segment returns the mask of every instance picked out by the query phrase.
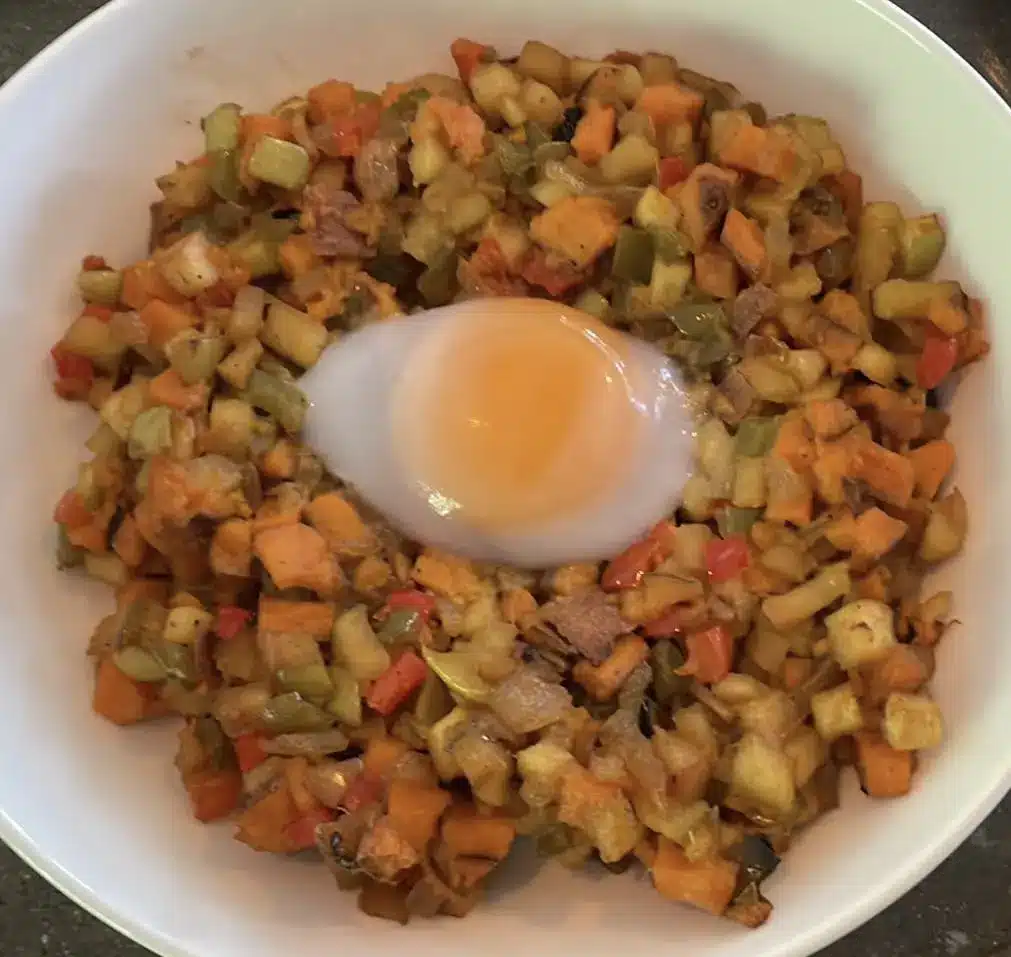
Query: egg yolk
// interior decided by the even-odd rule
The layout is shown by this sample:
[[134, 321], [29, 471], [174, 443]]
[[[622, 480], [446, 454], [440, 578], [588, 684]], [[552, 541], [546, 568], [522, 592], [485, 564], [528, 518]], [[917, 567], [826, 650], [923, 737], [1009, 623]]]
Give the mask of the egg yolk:
[[396, 445], [406, 472], [416, 480], [433, 509], [484, 529], [519, 528], [561, 518], [594, 503], [618, 487], [629, 465], [641, 420], [633, 401], [634, 385], [621, 337], [596, 319], [564, 305], [543, 300], [494, 299], [462, 304], [441, 330], [424, 343], [406, 370], [394, 407]]

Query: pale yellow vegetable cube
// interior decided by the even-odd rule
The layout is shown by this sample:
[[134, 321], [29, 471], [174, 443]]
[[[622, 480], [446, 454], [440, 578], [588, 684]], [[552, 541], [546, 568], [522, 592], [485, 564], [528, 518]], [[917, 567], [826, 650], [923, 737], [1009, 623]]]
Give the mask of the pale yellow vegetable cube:
[[850, 683], [848, 682], [835, 688], [812, 695], [811, 706], [816, 729], [822, 738], [830, 742], [846, 735], [852, 734], [862, 729], [864, 723], [859, 701]]
[[903, 751], [923, 750], [939, 746], [943, 737], [943, 721], [940, 709], [934, 701], [924, 695], [893, 692], [886, 701], [883, 729], [885, 739], [892, 748]]

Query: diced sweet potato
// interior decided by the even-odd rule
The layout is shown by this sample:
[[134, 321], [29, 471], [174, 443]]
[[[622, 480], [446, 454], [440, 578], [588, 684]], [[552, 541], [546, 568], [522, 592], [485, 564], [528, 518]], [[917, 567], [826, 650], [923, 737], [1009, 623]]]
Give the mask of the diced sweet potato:
[[257, 625], [260, 630], [266, 632], [295, 632], [309, 634], [318, 638], [330, 637], [334, 621], [334, 607], [328, 603], [307, 601], [293, 601], [261, 596], [257, 616]]
[[929, 500], [935, 498], [941, 486], [953, 467], [955, 459], [955, 450], [952, 443], [944, 439], [935, 439], [905, 454], [913, 466], [917, 492]]
[[117, 725], [130, 725], [158, 715], [159, 709], [155, 687], [135, 681], [126, 675], [109, 659], [105, 659], [98, 664], [92, 703], [93, 711]]
[[573, 670], [573, 677], [595, 700], [603, 702], [611, 698], [640, 663], [644, 662], [649, 656], [649, 650], [645, 641], [637, 635], [629, 635], [615, 643], [614, 651], [598, 667], [585, 660], [578, 662]]
[[362, 519], [353, 505], [338, 492], [328, 492], [313, 499], [306, 508], [306, 516], [322, 537], [331, 551], [343, 558], [362, 557], [376, 550], [378, 543], [374, 532]]
[[506, 857], [516, 836], [516, 828], [512, 820], [504, 816], [489, 816], [479, 815], [473, 805], [463, 804], [451, 807], [445, 814], [442, 826], [442, 838], [453, 857], [480, 857], [500, 861]]
[[735, 890], [739, 865], [721, 858], [713, 858], [696, 862], [690, 861], [681, 848], [668, 839], [660, 837], [652, 869], [654, 885], [661, 895], [673, 901], [687, 903], [718, 916], [727, 910]]
[[852, 408], [840, 399], [810, 401], [804, 406], [803, 413], [805, 418], [817, 437], [821, 439], [835, 439], [857, 423], [857, 418]]
[[753, 173], [759, 176], [781, 182], [786, 182], [794, 172], [797, 162], [797, 155], [790, 137], [781, 132], [751, 125], [744, 125], [737, 128], [732, 137], [723, 146], [719, 157], [721, 164], [730, 168]]
[[635, 105], [635, 111], [649, 115], [657, 128], [685, 121], [694, 123], [699, 115], [704, 104], [704, 98], [700, 93], [675, 83], [645, 86]]
[[288, 787], [284, 786], [271, 792], [250, 807], [238, 818], [236, 840], [246, 844], [255, 850], [273, 853], [289, 853], [295, 849], [288, 831], [289, 825], [298, 817], [298, 812]]
[[889, 515], [879, 508], [875, 507], [862, 513], [855, 521], [854, 533], [857, 547], [856, 552], [861, 556], [867, 558], [878, 558], [888, 553], [904, 536], [908, 530], [908, 524]]
[[571, 144], [578, 158], [587, 165], [593, 165], [599, 162], [601, 158], [609, 152], [612, 146], [615, 128], [615, 109], [611, 106], [603, 105], [595, 99], [591, 99], [572, 139]]
[[216, 526], [211, 542], [209, 557], [211, 567], [215, 574], [242, 577], [248, 577], [251, 572], [253, 530], [251, 521], [240, 519], [230, 519]]
[[139, 318], [147, 330], [150, 343], [158, 348], [162, 348], [179, 333], [192, 327], [196, 322], [196, 317], [181, 307], [161, 299], [151, 298], [139, 310]]
[[279, 589], [302, 587], [316, 591], [322, 597], [332, 597], [340, 584], [339, 569], [329, 552], [322, 536], [314, 529], [300, 523], [265, 530], [255, 535], [253, 546], [254, 553], [261, 561]]
[[907, 794], [911, 787], [913, 760], [911, 752], [896, 750], [889, 746], [877, 732], [863, 731], [855, 735], [858, 768], [863, 786], [870, 796], [880, 798], [898, 797]]
[[434, 838], [438, 831], [439, 820], [451, 803], [451, 795], [439, 787], [428, 787], [403, 779], [396, 779], [391, 784], [388, 796], [388, 813], [392, 826], [417, 851], [422, 852]]
[[613, 206], [604, 199], [588, 196], [566, 198], [534, 218], [530, 226], [530, 235], [537, 242], [580, 267], [588, 266], [616, 242], [619, 230], [620, 222]]
[[757, 222], [749, 218], [735, 208], [727, 214], [721, 237], [722, 244], [730, 250], [741, 269], [753, 282], [764, 273], [767, 261], [767, 252], [763, 231]]
[[189, 386], [185, 384], [176, 369], [168, 368], [150, 381], [149, 393], [152, 404], [163, 405], [181, 412], [191, 412], [202, 408], [207, 402], [209, 392], [207, 384], [197, 383]]

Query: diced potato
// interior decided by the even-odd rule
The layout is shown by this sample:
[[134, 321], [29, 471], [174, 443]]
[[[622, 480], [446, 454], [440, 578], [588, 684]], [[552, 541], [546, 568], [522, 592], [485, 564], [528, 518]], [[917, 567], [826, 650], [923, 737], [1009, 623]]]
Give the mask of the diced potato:
[[193, 297], [215, 285], [220, 279], [220, 273], [209, 257], [211, 245], [203, 233], [198, 231], [189, 234], [169, 248], [156, 256], [156, 261], [161, 274], [171, 287], [182, 296]]
[[469, 85], [475, 101], [482, 111], [492, 116], [501, 115], [501, 103], [505, 97], [519, 98], [522, 88], [521, 80], [514, 71], [499, 63], [482, 63], [475, 68], [470, 78]]
[[565, 773], [574, 765], [575, 759], [564, 747], [547, 740], [543, 740], [519, 752], [516, 756], [518, 771], [523, 780], [520, 791], [521, 796], [530, 807], [544, 807], [557, 800]]
[[583, 831], [597, 848], [603, 862], [612, 863], [619, 861], [632, 851], [643, 835], [643, 829], [635, 814], [631, 805], [619, 787], [599, 782], [584, 768], [569, 769], [564, 778], [558, 812], [559, 821]]
[[896, 643], [893, 611], [887, 604], [870, 599], [861, 599], [845, 605], [825, 619], [831, 653], [842, 668], [849, 670], [878, 661], [887, 656]]
[[713, 416], [699, 430], [696, 442], [696, 455], [700, 468], [709, 481], [711, 493], [716, 498], [727, 498], [731, 494], [735, 467], [735, 452], [734, 441], [721, 421]]
[[930, 513], [920, 546], [919, 555], [924, 561], [932, 563], [939, 562], [955, 555], [962, 549], [967, 533], [968, 516], [964, 498], [958, 489], [954, 489], [949, 496], [930, 505]]
[[793, 702], [788, 695], [780, 691], [773, 691], [741, 704], [738, 710], [738, 716], [742, 729], [756, 734], [771, 744], [779, 745], [789, 728], [796, 723], [797, 717], [796, 709]]
[[629, 135], [620, 141], [598, 164], [602, 176], [608, 183], [622, 183], [632, 185], [643, 185], [648, 183], [654, 178], [659, 160], [659, 151], [646, 139], [637, 135]]
[[528, 41], [524, 46], [515, 65], [516, 72], [545, 84], [558, 94], [563, 95], [568, 92], [570, 81], [570, 62], [567, 56], [549, 45], [536, 41]]
[[520, 100], [521, 105], [528, 118], [546, 129], [551, 129], [558, 124], [562, 117], [564, 107], [556, 92], [549, 85], [534, 79], [527, 79], [523, 84]]
[[860, 730], [863, 726], [863, 717], [859, 701], [851, 684], [848, 682], [835, 688], [812, 695], [811, 707], [817, 731], [822, 738], [830, 742]]
[[408, 161], [415, 185], [426, 185], [435, 181], [449, 165], [451, 161], [451, 155], [447, 147], [436, 137], [428, 137], [416, 141], [409, 154]]
[[657, 574], [648, 574], [636, 588], [626, 590], [621, 593], [621, 613], [623, 618], [630, 623], [639, 624], [654, 620], [670, 607], [681, 602], [690, 602], [703, 598], [704, 593], [702, 583], [694, 578], [680, 578]]
[[890, 747], [900, 751], [922, 750], [937, 747], [943, 739], [943, 722], [940, 709], [936, 703], [924, 695], [893, 692], [886, 701], [883, 728], [884, 736]]
[[453, 754], [477, 799], [493, 807], [500, 807], [508, 803], [510, 796], [510, 782], [515, 766], [513, 756], [499, 743], [492, 741], [475, 731], [462, 737], [454, 746]]
[[328, 340], [328, 333], [324, 324], [315, 321], [305, 313], [277, 300], [270, 302], [261, 336], [265, 345], [306, 369], [315, 364]]
[[242, 342], [218, 364], [217, 372], [224, 380], [237, 389], [245, 389], [254, 370], [264, 353], [264, 349], [259, 339], [254, 338]]
[[784, 745], [784, 751], [792, 763], [795, 786], [799, 789], [803, 788], [828, 758], [829, 750], [825, 741], [813, 728], [803, 725], [794, 732]]
[[634, 213], [634, 220], [636, 225], [644, 229], [675, 229], [680, 221], [680, 208], [667, 196], [654, 186], [650, 185], [645, 191], [636, 206]]
[[801, 623], [850, 591], [850, 579], [847, 563], [838, 563], [822, 569], [815, 577], [787, 593], [770, 597], [763, 602], [762, 610], [773, 626], [780, 630], [785, 630]]
[[732, 793], [763, 810], [778, 816], [788, 814], [794, 807], [796, 796], [792, 762], [786, 754], [753, 732], [744, 736], [734, 750], [731, 768], [731, 781]]

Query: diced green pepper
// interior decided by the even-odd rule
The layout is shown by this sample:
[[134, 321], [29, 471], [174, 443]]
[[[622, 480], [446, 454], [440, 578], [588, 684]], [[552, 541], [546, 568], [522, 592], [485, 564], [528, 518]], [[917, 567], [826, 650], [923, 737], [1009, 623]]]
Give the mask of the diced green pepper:
[[324, 730], [334, 725], [334, 718], [326, 713], [316, 705], [306, 700], [296, 692], [288, 692], [270, 699], [263, 711], [262, 720], [266, 730], [275, 734], [308, 731]]
[[611, 313], [611, 306], [607, 299], [600, 293], [593, 289], [586, 289], [578, 298], [575, 303], [575, 308], [587, 313], [601, 320], [606, 320]]
[[747, 417], [740, 422], [735, 438], [735, 454], [744, 457], [762, 457], [770, 451], [775, 443], [779, 428], [778, 419], [771, 417]]
[[445, 305], [451, 302], [459, 288], [457, 277], [458, 257], [454, 250], [446, 249], [435, 255], [431, 263], [417, 281], [417, 289], [428, 307], [435, 307]]
[[408, 609], [401, 609], [390, 613], [384, 622], [378, 634], [379, 640], [384, 644], [392, 644], [415, 632], [422, 621], [422, 617], [419, 612]]
[[147, 459], [167, 451], [172, 445], [172, 413], [170, 407], [159, 405], [145, 410], [138, 415], [131, 427], [128, 442], [128, 457], [136, 460]]
[[249, 158], [248, 165], [249, 174], [254, 178], [288, 190], [298, 190], [303, 188], [308, 180], [311, 164], [310, 157], [304, 148], [295, 143], [277, 139], [270, 136], [262, 136], [257, 142]]
[[356, 727], [362, 723], [362, 704], [359, 687], [356, 679], [345, 669], [334, 665], [330, 670], [330, 677], [333, 688], [333, 693], [326, 707], [327, 712], [333, 715], [343, 724]]
[[937, 215], [931, 214], [904, 220], [899, 232], [900, 262], [902, 278], [917, 279], [925, 277], [934, 270], [943, 254], [946, 242], [945, 234]]
[[503, 173], [507, 176], [521, 176], [534, 167], [535, 164], [533, 154], [528, 146], [514, 142], [505, 136], [498, 135], [493, 137], [493, 144], [494, 152], [501, 166]]
[[58, 569], [63, 570], [83, 565], [85, 551], [72, 545], [69, 540], [66, 529], [63, 525], [57, 525], [56, 559]]
[[445, 686], [438, 676], [433, 673], [429, 672], [415, 702], [414, 713], [415, 720], [421, 728], [428, 729], [448, 714], [453, 710], [453, 702]]
[[717, 338], [728, 330], [728, 321], [724, 308], [716, 303], [684, 302], [668, 312], [670, 320], [681, 333], [693, 340], [708, 340]]
[[657, 700], [662, 704], [667, 704], [676, 697], [687, 692], [691, 684], [691, 678], [675, 673], [685, 665], [685, 657], [680, 648], [675, 642], [668, 640], [660, 640], [653, 644], [650, 656], [650, 666], [653, 673], [653, 684]]
[[717, 524], [721, 537], [726, 538], [733, 535], [746, 535], [762, 514], [762, 509], [752, 508], [727, 507], [717, 515]]
[[233, 103], [222, 103], [203, 119], [202, 123], [205, 139], [205, 152], [211, 154], [221, 151], [238, 149], [240, 139], [240, 129], [241, 107]]
[[167, 676], [181, 681], [190, 686], [195, 685], [199, 677], [194, 647], [172, 643], [162, 639], [153, 642], [145, 648], [164, 670]]
[[239, 203], [242, 193], [241, 184], [238, 175], [238, 155], [235, 151], [221, 150], [210, 155], [210, 165], [208, 173], [208, 180], [211, 188], [215, 194], [223, 200], [233, 203]]
[[78, 277], [78, 289], [84, 301], [112, 307], [116, 305], [122, 290], [123, 281], [121, 272], [117, 270], [105, 269], [83, 270]]
[[307, 399], [294, 383], [269, 374], [260, 369], [254, 369], [250, 376], [247, 387], [242, 397], [253, 406], [273, 416], [287, 432], [294, 434], [300, 431], [308, 405]]
[[690, 254], [690, 243], [684, 235], [675, 229], [663, 228], [651, 229], [654, 247], [654, 253], [657, 259], [667, 263], [685, 261]]
[[253, 279], [261, 278], [278, 273], [281, 268], [278, 244], [267, 240], [253, 230], [248, 230], [230, 244], [228, 250], [240, 263], [248, 268]]
[[213, 769], [218, 770], [234, 767], [236, 763], [236, 757], [233, 745], [216, 719], [208, 715], [204, 715], [197, 718], [193, 725], [193, 730], [210, 765]]
[[151, 653], [140, 647], [130, 645], [120, 648], [114, 652], [112, 660], [118, 669], [133, 680], [146, 683], [164, 681], [167, 675], [165, 668], [155, 658]]
[[651, 278], [654, 256], [654, 247], [653, 240], [649, 233], [642, 229], [626, 225], [620, 228], [613, 254], [612, 275], [615, 279], [625, 280], [637, 284], [648, 284]]
[[333, 695], [334, 688], [330, 675], [325, 665], [320, 662], [307, 665], [279, 670], [276, 674], [277, 683], [287, 692], [295, 692], [307, 699], [320, 699], [327, 700]]

